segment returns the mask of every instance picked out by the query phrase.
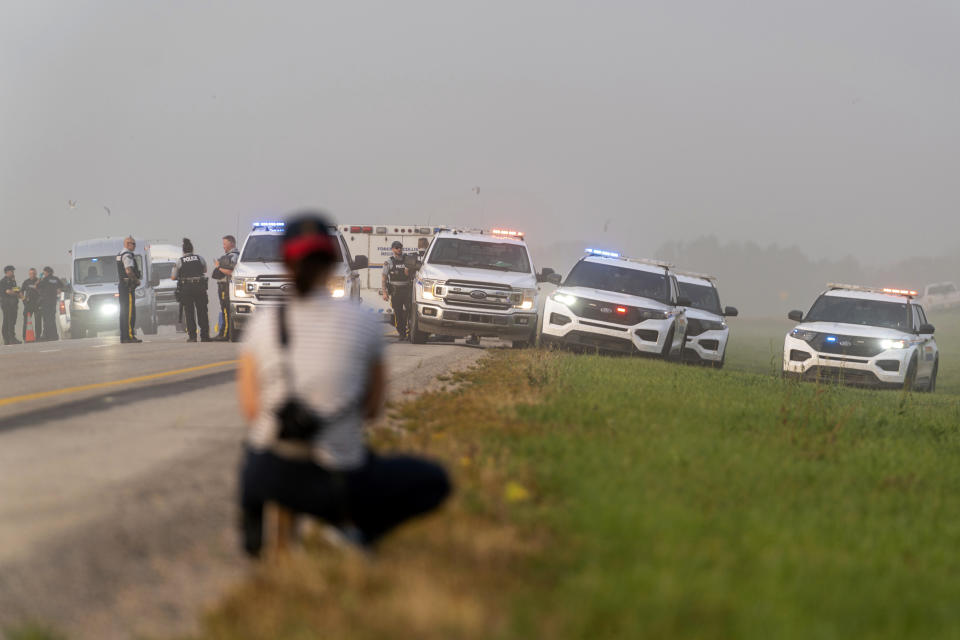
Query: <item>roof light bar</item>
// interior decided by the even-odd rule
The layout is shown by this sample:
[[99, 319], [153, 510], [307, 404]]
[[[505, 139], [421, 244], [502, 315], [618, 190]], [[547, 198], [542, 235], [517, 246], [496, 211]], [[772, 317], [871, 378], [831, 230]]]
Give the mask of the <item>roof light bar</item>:
[[856, 285], [837, 283], [827, 283], [828, 290], [837, 290], [835, 289], [878, 293], [892, 295], [898, 295], [910, 297], [917, 297], [918, 291], [904, 289], [871, 287]]
[[524, 233], [519, 231], [504, 229], [491, 229], [491, 235], [521, 238], [524, 236]]
[[719, 279], [715, 276], [696, 272], [686, 271], [678, 271], [674, 271], [675, 275], [702, 279], [710, 281], [716, 281]]
[[257, 221], [252, 224], [253, 230], [276, 231], [281, 231], [285, 229], [285, 221]]
[[604, 257], [616, 258], [620, 258], [621, 254], [616, 252], [590, 248], [586, 248], [584, 252], [594, 255]]

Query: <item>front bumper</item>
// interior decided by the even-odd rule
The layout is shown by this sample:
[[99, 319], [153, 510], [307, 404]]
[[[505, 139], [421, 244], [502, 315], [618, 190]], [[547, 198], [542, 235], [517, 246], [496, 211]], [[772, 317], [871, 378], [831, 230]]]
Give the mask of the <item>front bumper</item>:
[[417, 321], [421, 331], [434, 334], [457, 337], [472, 335], [491, 337], [527, 339], [537, 327], [538, 314], [534, 312], [502, 312], [474, 309], [454, 308], [418, 301], [416, 311], [418, 315]]
[[916, 351], [915, 347], [900, 349], [889, 349], [871, 357], [850, 356], [816, 352], [809, 343], [787, 335], [785, 339], [783, 357], [783, 371], [785, 376], [809, 381], [820, 380], [837, 382], [854, 386], [881, 388], [901, 388], [904, 383], [909, 363]]
[[234, 330], [240, 331], [246, 328], [250, 323], [256, 313], [264, 309], [276, 308], [282, 305], [278, 302], [268, 302], [252, 300], [247, 300], [239, 301], [231, 299], [230, 304], [230, 317], [231, 325]]
[[[71, 309], [70, 313], [71, 321], [71, 325], [97, 331], [114, 330], [119, 330], [119, 303], [116, 303], [118, 308], [108, 313], [103, 313], [98, 310], [92, 311], [85, 309]], [[145, 306], [136, 306], [137, 321], [149, 318], [149, 308]]]
[[659, 355], [664, 352], [664, 346], [674, 322], [674, 318], [648, 320], [629, 326], [579, 318], [567, 306], [548, 298], [544, 306], [543, 324], [541, 332], [541, 343], [621, 353], [637, 353]]
[[691, 356], [698, 359], [703, 362], [722, 362], [724, 359], [725, 351], [729, 335], [729, 329], [723, 330], [708, 330], [696, 336], [687, 336], [684, 348], [684, 356]]

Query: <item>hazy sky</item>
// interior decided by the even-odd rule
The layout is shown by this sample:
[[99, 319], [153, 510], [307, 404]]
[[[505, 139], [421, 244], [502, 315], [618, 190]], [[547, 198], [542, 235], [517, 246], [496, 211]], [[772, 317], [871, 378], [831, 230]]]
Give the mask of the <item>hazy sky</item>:
[[960, 247], [960, 64], [960, 5], [954, 0], [639, 1], [327, 2], [0, 0], [0, 262], [58, 262], [75, 239], [111, 234], [176, 239], [188, 233], [205, 253], [213, 253], [219, 236], [251, 221], [305, 205], [324, 206], [341, 222], [373, 223], [401, 221], [523, 227], [537, 243], [581, 240], [648, 255], [663, 241], [703, 235], [799, 244], [813, 257], [840, 251], [871, 261]]

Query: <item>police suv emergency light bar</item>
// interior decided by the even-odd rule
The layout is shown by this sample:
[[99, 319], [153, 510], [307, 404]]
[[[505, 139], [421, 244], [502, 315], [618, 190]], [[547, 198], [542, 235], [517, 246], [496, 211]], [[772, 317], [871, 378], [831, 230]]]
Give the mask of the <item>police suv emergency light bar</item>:
[[616, 252], [608, 251], [597, 249], [587, 248], [585, 252], [598, 257], [603, 257], [619, 259], [634, 263], [651, 265], [666, 269], [673, 269], [673, 264], [659, 260], [655, 260], [640, 258], [635, 258], [623, 256]]
[[917, 297], [918, 291], [902, 289], [894, 288], [884, 288], [836, 283], [827, 283], [828, 290], [836, 290], [836, 289], [866, 292], [911, 297]]
[[714, 276], [696, 272], [686, 271], [674, 271], [674, 274], [677, 275], [695, 278], [699, 278], [705, 280], [716, 282], [718, 279]]
[[257, 221], [252, 224], [253, 231], [283, 231], [285, 228], [285, 221]]

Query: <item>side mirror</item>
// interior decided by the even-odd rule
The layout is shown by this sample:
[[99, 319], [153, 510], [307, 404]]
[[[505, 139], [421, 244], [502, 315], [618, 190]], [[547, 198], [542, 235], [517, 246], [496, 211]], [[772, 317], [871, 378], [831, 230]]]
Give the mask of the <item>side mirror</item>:
[[687, 307], [691, 306], [692, 302], [688, 297], [684, 296], [679, 296], [677, 299], [677, 305]]
[[537, 282], [550, 282], [549, 277], [555, 273], [554, 269], [545, 267], [541, 271], [536, 277]]
[[355, 270], [364, 269], [369, 267], [369, 261], [367, 256], [361, 255], [356, 255], [350, 267]]
[[803, 312], [798, 310], [791, 310], [787, 315], [788, 319], [798, 322], [802, 322], [803, 318]]
[[734, 317], [738, 316], [738, 309], [731, 306], [727, 306], [724, 310], [724, 316], [729, 317]]
[[922, 324], [919, 329], [919, 333], [923, 335], [932, 335], [935, 331], [935, 327], [931, 324]]
[[561, 275], [557, 273], [552, 273], [546, 276], [546, 282], [558, 286], [560, 286], [562, 279]]

